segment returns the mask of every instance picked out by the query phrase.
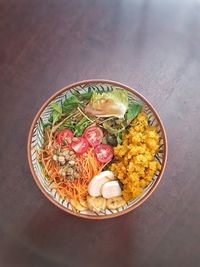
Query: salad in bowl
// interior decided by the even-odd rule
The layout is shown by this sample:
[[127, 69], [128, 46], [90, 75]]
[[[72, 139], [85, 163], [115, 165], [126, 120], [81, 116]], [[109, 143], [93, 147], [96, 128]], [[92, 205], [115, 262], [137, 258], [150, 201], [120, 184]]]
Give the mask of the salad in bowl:
[[119, 216], [133, 209], [139, 205], [153, 192], [161, 178], [166, 163], [167, 153], [167, 144], [165, 131], [161, 121], [155, 110], [145, 98], [134, 90], [120, 83], [104, 80], [89, 80], [70, 85], [60, 90], [45, 103], [35, 117], [30, 130], [28, 141], [28, 155], [29, 163], [34, 179], [44, 194], [55, 204], [62, 209], [74, 215], [81, 217], [95, 219], [101, 219]]

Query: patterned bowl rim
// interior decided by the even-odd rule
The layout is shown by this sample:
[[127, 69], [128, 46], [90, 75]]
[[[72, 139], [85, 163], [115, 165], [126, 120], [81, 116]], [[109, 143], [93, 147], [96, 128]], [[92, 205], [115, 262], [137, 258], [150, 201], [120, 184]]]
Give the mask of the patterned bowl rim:
[[[50, 97], [44, 103], [35, 116], [31, 125], [28, 137], [27, 149], [27, 153], [29, 166], [31, 170], [32, 175], [36, 183], [44, 195], [56, 206], [66, 212], [78, 217], [97, 220], [102, 219], [107, 219], [117, 217], [127, 213], [133, 210], [139, 206], [151, 195], [158, 185], [161, 179], [164, 172], [167, 160], [168, 149], [166, 133], [162, 122], [158, 114], [155, 109], [143, 95], [139, 93], [134, 89], [122, 83], [110, 80], [100, 79], [91, 79], [89, 80], [85, 80], [81, 81], [68, 85], [57, 91]], [[163, 161], [159, 175], [153, 185], [145, 195], [138, 201], [129, 207], [117, 213], [99, 216], [93, 216], [85, 214], [81, 214], [77, 212], [74, 212], [66, 207], [63, 206], [59, 203], [46, 192], [39, 180], [34, 170], [32, 162], [31, 153], [31, 143], [33, 132], [35, 125], [43, 111], [49, 104], [52, 101], [59, 95], [64, 92], [82, 84], [90, 84], [92, 83], [99, 83], [108, 84], [121, 87], [121, 88], [129, 91], [134, 94], [150, 107], [154, 114], [158, 122], [162, 132], [163, 137], [164, 151]]]

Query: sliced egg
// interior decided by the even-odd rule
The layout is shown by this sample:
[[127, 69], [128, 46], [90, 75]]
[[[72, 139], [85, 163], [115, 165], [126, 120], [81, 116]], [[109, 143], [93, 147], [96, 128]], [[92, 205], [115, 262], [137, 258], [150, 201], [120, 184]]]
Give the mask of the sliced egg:
[[111, 181], [104, 183], [101, 189], [101, 193], [103, 197], [107, 199], [120, 196], [122, 195], [122, 192], [118, 181]]
[[107, 182], [114, 180], [114, 174], [110, 171], [104, 171], [94, 177], [90, 182], [88, 186], [88, 192], [91, 196], [96, 197], [101, 196], [101, 187]]

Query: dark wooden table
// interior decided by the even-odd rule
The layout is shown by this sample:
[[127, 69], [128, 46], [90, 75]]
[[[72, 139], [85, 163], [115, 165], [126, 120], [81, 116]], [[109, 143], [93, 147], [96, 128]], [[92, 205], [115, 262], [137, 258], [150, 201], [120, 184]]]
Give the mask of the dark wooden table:
[[[196, 0], [164, 1], [132, 0], [68, 0], [0, 0], [0, 215], [0, 267], [79, 267], [161, 267], [200, 267], [200, 113], [200, 2]], [[115, 80], [130, 85], [146, 96], [157, 109], [165, 125], [169, 143], [169, 154], [167, 167], [160, 185], [151, 197], [138, 209], [122, 217], [104, 221], [91, 221], [77, 218], [63, 212], [50, 203], [42, 194], [32, 178], [27, 162], [26, 148], [27, 136], [33, 117], [44, 101], [59, 88], [76, 81], [91, 78], [102, 78]]]

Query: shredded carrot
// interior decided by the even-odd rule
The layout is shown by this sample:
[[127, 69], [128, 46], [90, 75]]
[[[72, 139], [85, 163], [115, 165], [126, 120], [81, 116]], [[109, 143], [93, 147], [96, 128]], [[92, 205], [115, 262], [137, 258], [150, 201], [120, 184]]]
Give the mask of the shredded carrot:
[[59, 170], [60, 172], [60, 167], [58, 163], [53, 160], [53, 146], [46, 145], [39, 153], [39, 159], [43, 166], [45, 174], [47, 175], [50, 182], [52, 182], [51, 189], [55, 189], [62, 198], [66, 198], [69, 200], [73, 199], [77, 200], [84, 199], [88, 195], [88, 191], [87, 191], [89, 183], [93, 177], [101, 172], [105, 165], [101, 163], [96, 159], [93, 148], [89, 148], [87, 152], [82, 155], [78, 157], [78, 162], [81, 167], [81, 175], [79, 179], [75, 179], [69, 180], [64, 176], [60, 175]]

